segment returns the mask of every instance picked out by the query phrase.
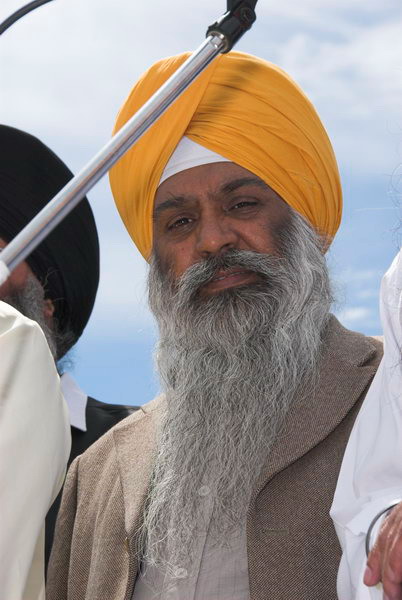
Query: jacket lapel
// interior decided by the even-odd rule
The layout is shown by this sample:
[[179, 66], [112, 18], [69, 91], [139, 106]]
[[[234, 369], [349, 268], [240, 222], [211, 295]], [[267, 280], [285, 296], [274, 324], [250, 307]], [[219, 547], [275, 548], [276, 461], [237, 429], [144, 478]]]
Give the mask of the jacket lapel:
[[158, 397], [142, 407], [135, 415], [138, 419], [130, 419], [126, 426], [117, 427], [114, 431], [115, 444], [118, 460], [125, 510], [125, 526], [127, 535], [130, 542], [134, 539], [140, 525], [144, 506], [149, 485], [156, 451], [156, 440], [157, 430], [163, 406], [163, 397]]
[[254, 498], [274, 475], [291, 464], [319, 443], [332, 431], [336, 428], [360, 397], [373, 378], [378, 365], [378, 360], [373, 364], [367, 364], [377, 354], [377, 347], [370, 339], [358, 333], [349, 331], [342, 327], [335, 317], [331, 317], [325, 332], [323, 343], [323, 355], [321, 360], [319, 380], [312, 398], [296, 399], [286, 418], [282, 429], [270, 453], [269, 459], [262, 470], [255, 492]]

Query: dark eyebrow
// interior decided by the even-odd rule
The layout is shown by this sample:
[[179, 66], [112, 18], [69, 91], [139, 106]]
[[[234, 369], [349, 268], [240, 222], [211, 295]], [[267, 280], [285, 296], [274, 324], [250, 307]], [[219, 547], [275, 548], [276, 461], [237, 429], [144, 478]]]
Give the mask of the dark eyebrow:
[[256, 185], [265, 189], [268, 188], [267, 184], [257, 177], [246, 177], [234, 180], [233, 180], [223, 185], [220, 190], [222, 194], [228, 194], [234, 191], [240, 187], [250, 185]]
[[[267, 184], [257, 177], [245, 177], [239, 179], [233, 180], [223, 185], [219, 191], [223, 194], [228, 194], [243, 186], [252, 185], [256, 185], [264, 189], [268, 188]], [[183, 207], [181, 206], [187, 202], [192, 201], [195, 199], [184, 196], [172, 196], [154, 208], [153, 214], [153, 218], [155, 221], [160, 214], [169, 209], [173, 209]]]
[[158, 217], [160, 213], [164, 212], [166, 210], [173, 208], [181, 208], [182, 204], [189, 201], [190, 199], [183, 196], [172, 196], [159, 204], [158, 206], [154, 207], [153, 216], [154, 221]]

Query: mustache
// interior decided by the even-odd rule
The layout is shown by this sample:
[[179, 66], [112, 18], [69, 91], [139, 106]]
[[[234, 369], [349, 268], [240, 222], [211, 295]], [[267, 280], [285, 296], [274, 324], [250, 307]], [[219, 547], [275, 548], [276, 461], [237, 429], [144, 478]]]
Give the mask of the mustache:
[[253, 251], [232, 249], [221, 255], [212, 256], [194, 264], [188, 268], [175, 285], [177, 294], [184, 293], [192, 296], [200, 292], [202, 287], [213, 279], [218, 272], [240, 267], [258, 275], [260, 280], [266, 285], [278, 271], [285, 261], [284, 257], [258, 253]]

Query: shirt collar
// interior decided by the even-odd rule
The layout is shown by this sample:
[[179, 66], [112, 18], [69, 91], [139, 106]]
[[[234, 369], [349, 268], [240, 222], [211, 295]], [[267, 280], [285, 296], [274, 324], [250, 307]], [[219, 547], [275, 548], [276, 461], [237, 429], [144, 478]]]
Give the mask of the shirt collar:
[[61, 386], [62, 392], [68, 406], [70, 421], [70, 425], [79, 429], [82, 431], [87, 431], [86, 416], [87, 395], [78, 385], [74, 380], [69, 373], [64, 373], [61, 377]]

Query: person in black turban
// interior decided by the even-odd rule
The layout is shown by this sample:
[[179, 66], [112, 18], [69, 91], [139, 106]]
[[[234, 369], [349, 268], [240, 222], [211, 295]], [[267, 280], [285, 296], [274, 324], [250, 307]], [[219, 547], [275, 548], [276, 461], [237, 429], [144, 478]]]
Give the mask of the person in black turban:
[[[59, 361], [80, 337], [90, 317], [94, 304], [99, 281], [99, 242], [94, 218], [89, 202], [85, 197], [73, 210], [12, 274], [8, 281], [0, 287], [0, 298], [12, 305], [25, 315], [39, 323], [45, 334], [55, 361]], [[0, 124], [0, 248], [4, 246], [13, 239], [73, 176], [70, 170], [48, 147], [35, 137], [23, 131]], [[70, 410], [72, 446], [69, 462], [84, 451], [111, 427], [139, 407], [104, 403], [87, 396], [66, 372], [61, 375], [62, 390]], [[46, 564], [49, 557], [60, 499], [60, 494], [48, 514], [46, 521]]]
[[[99, 245], [97, 231], [93, 214], [86, 197], [74, 209], [25, 261], [44, 288], [45, 298], [51, 300], [54, 308], [53, 318], [58, 332], [63, 334], [63, 347], [56, 349], [58, 359], [73, 346], [81, 335], [91, 315], [99, 282]], [[44, 144], [34, 136], [14, 128], [2, 125], [0, 129], [0, 238], [7, 242], [11, 241], [73, 176], [65, 164]]]

